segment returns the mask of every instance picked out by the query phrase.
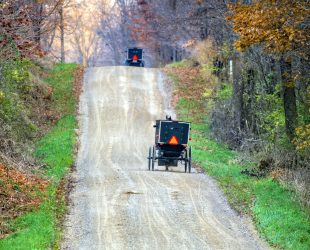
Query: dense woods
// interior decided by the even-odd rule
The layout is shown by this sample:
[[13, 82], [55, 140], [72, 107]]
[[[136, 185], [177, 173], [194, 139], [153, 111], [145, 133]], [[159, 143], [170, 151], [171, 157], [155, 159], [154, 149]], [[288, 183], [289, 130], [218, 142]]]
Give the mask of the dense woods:
[[[149, 23], [160, 30], [153, 34], [157, 43], [158, 60], [163, 63], [187, 59], [181, 64], [183, 71], [183, 79], [191, 84], [187, 86], [187, 96], [192, 106], [197, 106], [198, 118], [208, 122], [215, 138], [226, 143], [232, 148], [246, 152], [262, 166], [269, 169], [280, 169], [282, 179], [289, 183], [300, 183], [294, 186], [303, 193], [305, 203], [309, 200], [309, 189], [307, 188], [309, 180], [309, 92], [309, 1], [303, 1], [245, 1], [181, 1], [156, 2], [152, 1], [140, 1], [139, 4], [152, 10]], [[182, 71], [176, 75], [182, 75]]]
[[[231, 5], [233, 13], [231, 18], [234, 29], [240, 36], [235, 45], [237, 49], [244, 50], [255, 44], [261, 44], [265, 50], [279, 65], [282, 84], [283, 97], [285, 120], [286, 133], [289, 139], [293, 141], [295, 134], [295, 130], [298, 125], [298, 119], [297, 102], [299, 100], [305, 111], [304, 118], [309, 117], [309, 111], [307, 107], [307, 102], [305, 102], [307, 89], [307, 70], [309, 66], [309, 27], [307, 27], [307, 23], [309, 15], [309, 6], [305, 1], [303, 6], [302, 1], [280, 1], [282, 3], [266, 1], [261, 1], [249, 6], [239, 5], [235, 6]], [[300, 100], [296, 99], [295, 88], [298, 96], [302, 96]], [[297, 80], [299, 84], [298, 89], [296, 85]]]

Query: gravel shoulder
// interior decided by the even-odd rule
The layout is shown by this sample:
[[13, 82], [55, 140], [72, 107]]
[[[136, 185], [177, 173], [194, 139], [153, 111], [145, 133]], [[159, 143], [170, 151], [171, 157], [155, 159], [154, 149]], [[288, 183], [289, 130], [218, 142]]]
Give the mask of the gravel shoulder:
[[164, 118], [167, 111], [165, 98], [163, 94], [163, 78], [159, 70], [154, 69], [127, 67], [100, 67], [88, 69], [85, 75], [82, 95], [80, 99], [80, 145], [77, 162], [77, 169], [73, 177], [76, 186], [70, 195], [71, 203], [65, 225], [65, 233], [62, 249], [209, 249], [266, 249], [265, 245], [255, 235], [244, 219], [231, 209], [222, 193], [211, 178], [194, 170], [192, 174], [184, 173], [184, 167], [173, 168], [167, 172], [160, 168], [153, 172], [147, 171], [147, 161], [148, 147], [154, 142], [154, 131], [153, 124], [156, 119]]

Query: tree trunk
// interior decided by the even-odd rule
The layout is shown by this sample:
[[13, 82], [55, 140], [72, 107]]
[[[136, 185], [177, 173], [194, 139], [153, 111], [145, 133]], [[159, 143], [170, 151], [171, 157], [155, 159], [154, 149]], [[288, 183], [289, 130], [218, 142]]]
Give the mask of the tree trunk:
[[[296, 81], [296, 85], [295, 89], [297, 97], [296, 97], [298, 101], [300, 101], [302, 108], [303, 106], [302, 115], [304, 124], [309, 124], [310, 122], [310, 91], [310, 86], [307, 81], [309, 81], [310, 75], [310, 61], [303, 58], [297, 58], [297, 62], [295, 66], [295, 74], [299, 74], [304, 77], [301, 78]], [[309, 87], [309, 92], [308, 90]]]
[[83, 53], [82, 56], [82, 63], [85, 68], [88, 67], [88, 59], [86, 55], [86, 54]]
[[177, 54], [176, 47], [173, 47], [172, 50], [172, 54], [173, 62], [176, 62], [177, 60]]
[[277, 80], [276, 73], [277, 69], [276, 68], [276, 60], [274, 59], [272, 59], [270, 63], [270, 70], [271, 76], [270, 74], [270, 79], [269, 79], [270, 81], [268, 86], [266, 86], [266, 91], [268, 94], [272, 94], [274, 93], [277, 82], [278, 78]]
[[241, 65], [240, 59], [236, 56], [233, 60], [233, 102], [234, 108], [233, 106], [235, 124], [239, 131], [243, 130], [244, 126], [244, 105], [243, 100], [244, 84], [241, 75], [241, 70], [240, 63]]
[[285, 117], [286, 133], [289, 139], [292, 141], [295, 135], [295, 129], [297, 125], [297, 115], [298, 117], [296, 103], [295, 84], [293, 83], [292, 74], [292, 66], [290, 61], [284, 59], [284, 57], [281, 57], [280, 62], [281, 68], [281, 72], [283, 91], [283, 97], [284, 107]]
[[40, 46], [41, 36], [41, 28], [43, 17], [43, 4], [37, 3], [36, 3], [34, 8], [35, 10], [32, 17], [33, 26], [34, 36], [34, 41], [38, 44], [36, 45]]
[[170, 0], [169, 3], [170, 1], [170, 5], [173, 10], [176, 10], [176, 0]]
[[60, 34], [61, 50], [61, 63], [64, 63], [65, 61], [65, 50], [64, 41], [65, 43], [64, 38], [64, 22], [63, 11], [63, 7], [61, 7], [59, 11], [60, 17]]
[[256, 133], [257, 131], [255, 125], [255, 109], [254, 105], [255, 101], [255, 73], [253, 69], [248, 69], [247, 72], [247, 83], [248, 93], [249, 97], [247, 105], [246, 110], [248, 125], [247, 129], [249, 129], [252, 131], [250, 132]]

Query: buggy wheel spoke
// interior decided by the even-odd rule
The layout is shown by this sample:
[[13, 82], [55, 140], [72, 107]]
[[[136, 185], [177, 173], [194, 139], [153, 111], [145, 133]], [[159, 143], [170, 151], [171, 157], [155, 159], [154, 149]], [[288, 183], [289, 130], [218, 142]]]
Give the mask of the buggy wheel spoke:
[[188, 172], [191, 173], [191, 154], [192, 154], [191, 150], [191, 146], [189, 147], [188, 158]]
[[148, 160], [148, 170], [152, 169], [151, 168], [151, 147], [149, 147], [149, 151]]
[[154, 171], [155, 157], [155, 148], [153, 145], [152, 150], [152, 171]]

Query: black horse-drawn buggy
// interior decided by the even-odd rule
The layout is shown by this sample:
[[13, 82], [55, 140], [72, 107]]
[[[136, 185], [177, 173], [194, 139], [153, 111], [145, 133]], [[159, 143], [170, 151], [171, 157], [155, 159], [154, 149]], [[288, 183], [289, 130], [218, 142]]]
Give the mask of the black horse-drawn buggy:
[[167, 171], [169, 167], [177, 167], [179, 162], [183, 164], [185, 168], [185, 172], [191, 172], [191, 148], [188, 144], [189, 140], [190, 124], [189, 122], [177, 121], [172, 120], [167, 117], [166, 120], [156, 120], [155, 131], [155, 144], [149, 148], [148, 165], [148, 169], [154, 171], [154, 167], [156, 160], [159, 166], [165, 166]]
[[128, 48], [127, 51], [127, 58], [125, 62], [126, 67], [127, 66], [144, 67], [144, 50], [140, 48]]

